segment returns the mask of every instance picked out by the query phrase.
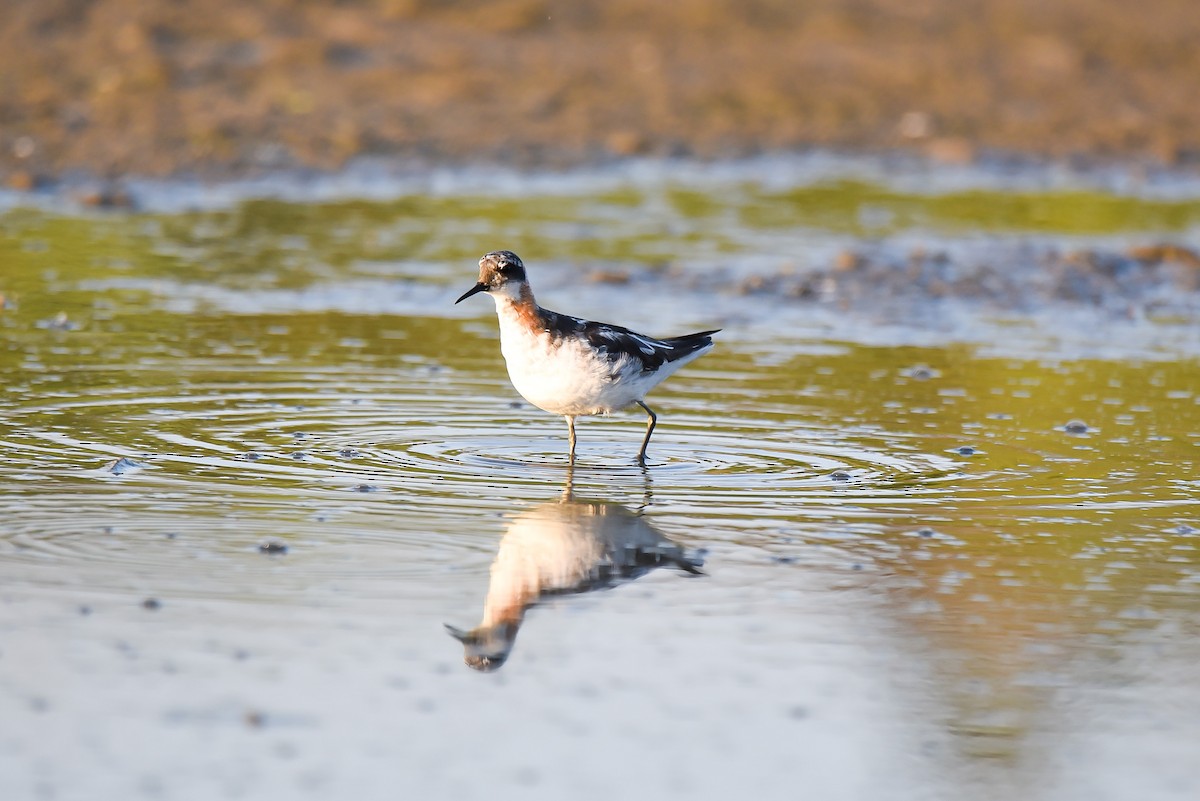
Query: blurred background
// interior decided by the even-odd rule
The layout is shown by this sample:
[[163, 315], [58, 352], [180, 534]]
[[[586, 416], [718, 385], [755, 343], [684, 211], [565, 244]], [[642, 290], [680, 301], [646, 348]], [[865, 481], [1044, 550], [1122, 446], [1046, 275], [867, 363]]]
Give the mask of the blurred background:
[[1200, 19], [1191, 0], [1055, 0], [686, 0], [660, 4], [631, 0], [342, 0], [214, 0], [200, 4], [164, 0], [5, 0], [0, 21], [0, 171], [11, 188], [30, 188], [73, 169], [103, 176], [193, 174], [223, 176], [298, 167], [335, 169], [358, 154], [551, 165], [638, 154], [725, 157], [808, 147], [915, 150], [951, 162], [971, 161], [983, 153], [1099, 159], [1133, 158], [1171, 165], [1200, 161], [1200, 107], [1194, 90], [1200, 70]]

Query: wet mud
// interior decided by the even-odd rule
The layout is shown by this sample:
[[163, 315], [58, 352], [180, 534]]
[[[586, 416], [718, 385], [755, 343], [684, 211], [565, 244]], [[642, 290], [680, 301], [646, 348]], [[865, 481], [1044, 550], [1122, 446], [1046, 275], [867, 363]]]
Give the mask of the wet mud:
[[1200, 155], [1200, 111], [1193, 99], [1200, 25], [1191, 0], [1149, 0], [1135, 5], [1079, 0], [977, 0], [824, 0], [810, 4], [692, 0], [668, 4], [590, 0], [565, 4], [534, 0], [455, 2], [381, 0], [330, 4], [283, 0], [251, 4], [221, 0], [198, 5], [158, 0], [9, 0], [0, 24], [0, 173], [8, 186], [25, 191], [77, 172], [102, 179], [79, 193], [88, 204], [121, 207], [129, 198], [119, 186], [102, 182], [133, 174], [231, 176], [305, 167], [330, 171], [364, 154], [430, 162], [560, 165], [636, 155], [718, 158], [817, 147], [861, 150], [902, 149], [953, 164], [999, 155], [1195, 165]]

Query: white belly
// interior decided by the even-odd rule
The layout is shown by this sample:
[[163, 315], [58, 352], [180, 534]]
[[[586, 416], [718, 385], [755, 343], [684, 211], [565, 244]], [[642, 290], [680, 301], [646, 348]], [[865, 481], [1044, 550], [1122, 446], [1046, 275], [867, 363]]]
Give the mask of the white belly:
[[644, 397], [647, 392], [681, 365], [671, 364], [656, 372], [642, 373], [640, 361], [628, 357], [615, 362], [597, 354], [583, 341], [568, 337], [555, 338], [545, 331], [529, 331], [517, 318], [502, 311], [500, 315], [501, 348], [513, 386], [531, 404], [553, 414], [575, 416], [605, 414], [625, 408]]
[[653, 374], [642, 377], [639, 364], [635, 370], [595, 355], [585, 344], [570, 338], [553, 339], [549, 333], [529, 334], [523, 331], [506, 331], [502, 328], [502, 350], [512, 384], [527, 401], [543, 410], [560, 415], [583, 415], [606, 414], [626, 407], [642, 397], [661, 377]]

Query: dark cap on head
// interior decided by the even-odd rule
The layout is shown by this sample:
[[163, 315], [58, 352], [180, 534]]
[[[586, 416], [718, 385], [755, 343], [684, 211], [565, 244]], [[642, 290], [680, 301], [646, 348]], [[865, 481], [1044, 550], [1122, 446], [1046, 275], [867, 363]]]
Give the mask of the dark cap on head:
[[477, 293], [498, 290], [509, 282], [526, 281], [525, 269], [522, 261], [515, 253], [505, 250], [488, 252], [479, 260], [479, 279], [475, 286], [458, 298], [457, 303]]

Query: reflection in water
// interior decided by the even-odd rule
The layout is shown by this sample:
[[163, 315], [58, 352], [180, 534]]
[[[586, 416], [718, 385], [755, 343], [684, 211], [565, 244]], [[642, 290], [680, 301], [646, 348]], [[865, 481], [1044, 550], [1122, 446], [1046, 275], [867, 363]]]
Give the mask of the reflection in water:
[[663, 536], [640, 514], [646, 503], [635, 512], [611, 502], [578, 499], [573, 496], [571, 472], [560, 500], [538, 505], [513, 518], [504, 534], [490, 571], [490, 581], [481, 623], [468, 632], [446, 624], [448, 631], [464, 645], [464, 660], [468, 666], [485, 672], [497, 669], [506, 662], [527, 609], [543, 596], [586, 592], [611, 587], [623, 581], [635, 579], [658, 567], [673, 566], [693, 575], [701, 575], [702, 559], [696, 554], [686, 554], [683, 547]]

